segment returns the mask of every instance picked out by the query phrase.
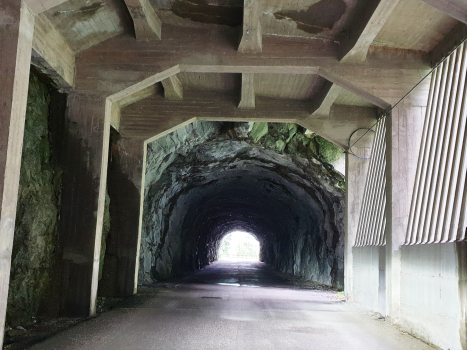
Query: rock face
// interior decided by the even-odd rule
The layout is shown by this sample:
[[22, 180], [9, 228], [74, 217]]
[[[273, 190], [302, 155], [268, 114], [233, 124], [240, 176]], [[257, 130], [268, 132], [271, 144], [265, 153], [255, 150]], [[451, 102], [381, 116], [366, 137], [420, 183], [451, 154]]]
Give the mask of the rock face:
[[148, 145], [145, 198], [140, 263], [140, 282], [163, 279], [198, 269], [216, 260], [221, 239], [228, 233], [237, 229], [247, 231], [257, 237], [261, 244], [261, 260], [280, 271], [292, 273], [303, 278], [338, 287], [343, 287], [343, 247], [344, 243], [343, 206], [343, 177], [322, 160], [308, 137], [295, 124], [271, 125], [196, 122]]
[[58, 222], [61, 179], [61, 170], [54, 164], [51, 143], [49, 135], [49, 118], [50, 94], [46, 85], [40, 81], [35, 75], [31, 74], [30, 78], [21, 167], [19, 192], [13, 248], [7, 316], [7, 322], [12, 325], [28, 321], [37, 313], [49, 290], [52, 279], [55, 250], [58, 232]]

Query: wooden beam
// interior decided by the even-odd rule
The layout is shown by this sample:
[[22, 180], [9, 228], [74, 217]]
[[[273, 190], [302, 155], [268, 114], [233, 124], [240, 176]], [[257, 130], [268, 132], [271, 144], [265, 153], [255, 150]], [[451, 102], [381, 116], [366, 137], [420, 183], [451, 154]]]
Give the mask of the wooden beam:
[[342, 43], [343, 51], [341, 54], [341, 62], [352, 63], [358, 63], [365, 62], [368, 52], [370, 46], [398, 4], [400, 0], [382, 0], [378, 1], [374, 0], [366, 5], [363, 14], [359, 16], [360, 20], [347, 41]]
[[260, 19], [260, 2], [257, 0], [244, 0], [244, 5], [243, 28], [242, 37], [237, 51], [244, 53], [253, 53], [262, 52], [262, 37]]
[[69, 0], [22, 0], [35, 15], [38, 15], [54, 7], [62, 4], [68, 1]]
[[162, 84], [164, 89], [164, 95], [166, 99], [173, 100], [182, 100], [183, 98], [183, 87], [181, 82], [177, 76], [178, 75], [174, 75], [170, 77], [161, 81]]
[[250, 73], [243, 73], [242, 76], [241, 99], [238, 108], [243, 109], [255, 109], [255, 99], [254, 78], [254, 74]]
[[337, 85], [372, 103], [376, 106], [386, 110], [390, 109], [391, 105], [385, 101], [358, 87], [354, 85], [348, 81], [326, 70], [320, 68], [318, 72], [320, 76], [336, 85]]
[[465, 24], [467, 24], [467, 4], [463, 1], [463, 7], [460, 3], [460, 1], [446, 0], [422, 0], [431, 6], [448, 15]]
[[34, 35], [33, 40], [32, 63], [35, 66], [43, 73], [49, 76], [55, 83], [59, 89], [64, 89], [74, 87], [75, 71], [75, 54], [63, 38], [43, 13], [35, 17]]
[[150, 4], [149, 0], [124, 0], [127, 7], [133, 20], [136, 38], [136, 40], [141, 41], [161, 40], [161, 31], [162, 23], [151, 4]]

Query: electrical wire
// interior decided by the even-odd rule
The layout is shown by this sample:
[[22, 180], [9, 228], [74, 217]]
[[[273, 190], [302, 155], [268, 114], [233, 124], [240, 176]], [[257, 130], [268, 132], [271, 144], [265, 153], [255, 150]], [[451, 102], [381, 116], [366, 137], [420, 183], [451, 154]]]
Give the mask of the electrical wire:
[[441, 60], [431, 69], [429, 73], [428, 73], [408, 92], [394, 105], [389, 109], [382, 114], [377, 120], [375, 124], [368, 128], [367, 131], [350, 146], [350, 142], [353, 135], [358, 131], [367, 128], [360, 128], [354, 131], [349, 138], [348, 143], [349, 147], [347, 152], [360, 159], [368, 159], [372, 157], [366, 158], [362, 158], [354, 154], [352, 147], [357, 143], [371, 131], [378, 124], [381, 119], [385, 117], [405, 99], [409, 95], [429, 76], [445, 61], [451, 56], [451, 54], [467, 41], [467, 38], [465, 38]]

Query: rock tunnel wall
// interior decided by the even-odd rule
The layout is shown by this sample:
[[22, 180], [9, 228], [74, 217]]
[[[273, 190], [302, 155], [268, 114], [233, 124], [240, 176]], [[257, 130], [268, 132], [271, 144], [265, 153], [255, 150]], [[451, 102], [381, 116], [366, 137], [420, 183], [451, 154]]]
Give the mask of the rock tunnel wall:
[[48, 85], [42, 82], [35, 73], [31, 72], [29, 84], [27, 108], [21, 164], [20, 181], [11, 268], [7, 315], [7, 324], [13, 325], [31, 321], [31, 316], [36, 316], [41, 308], [48, 308], [45, 303], [50, 294], [54, 271], [55, 253], [58, 231], [59, 210], [61, 190], [61, 176], [62, 172], [54, 160], [52, 140], [50, 133], [50, 120], [56, 115], [49, 110], [58, 93], [49, 91]]
[[303, 278], [338, 287], [343, 287], [343, 250], [344, 238], [343, 215], [343, 177], [323, 160], [342, 155], [339, 150], [330, 153], [331, 145], [321, 146], [314, 135], [307, 135], [296, 124], [236, 123], [222, 123], [198, 122], [181, 129], [148, 145], [145, 198], [140, 263], [140, 282], [163, 279], [198, 269], [217, 259], [217, 253], [222, 237], [233, 230], [238, 229], [253, 233], [261, 243], [261, 260], [280, 271], [292, 273]]

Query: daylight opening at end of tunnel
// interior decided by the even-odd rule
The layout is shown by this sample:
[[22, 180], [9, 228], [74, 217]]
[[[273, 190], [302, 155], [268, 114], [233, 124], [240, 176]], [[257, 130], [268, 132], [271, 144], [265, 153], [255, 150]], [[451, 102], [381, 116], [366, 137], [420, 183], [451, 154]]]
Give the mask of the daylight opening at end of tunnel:
[[234, 231], [226, 235], [223, 239], [222, 239], [218, 254], [218, 260], [229, 261], [259, 261], [260, 248], [260, 244], [258, 240], [251, 234], [247, 232], [243, 231]]

